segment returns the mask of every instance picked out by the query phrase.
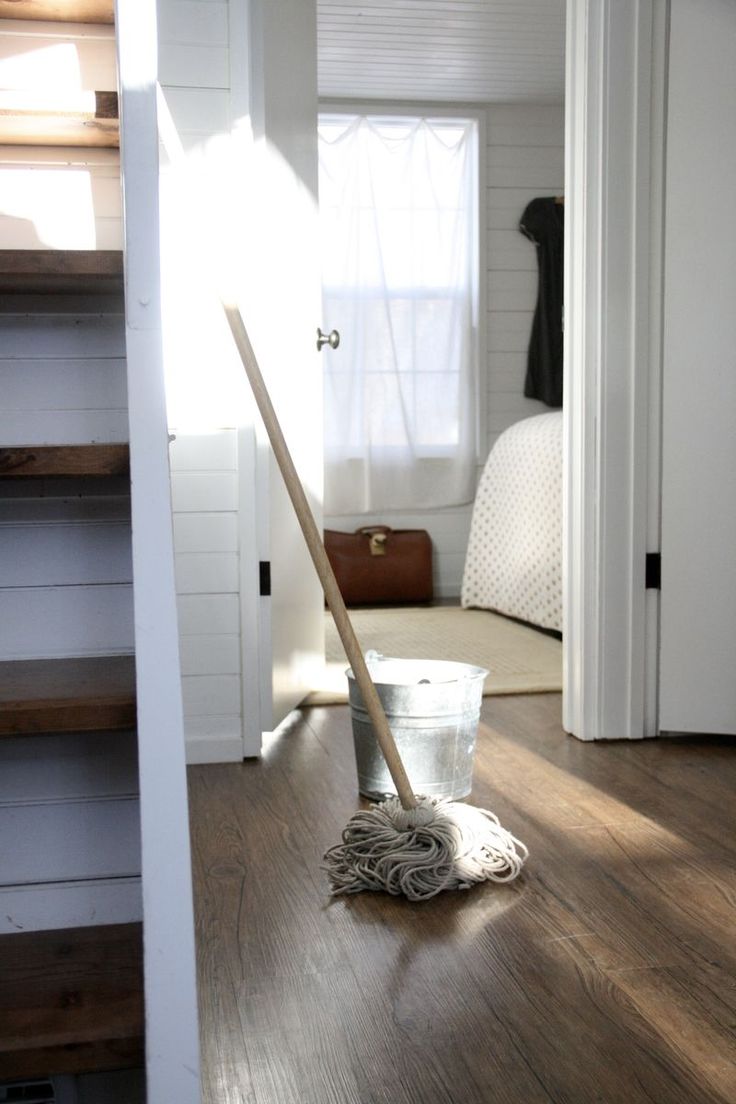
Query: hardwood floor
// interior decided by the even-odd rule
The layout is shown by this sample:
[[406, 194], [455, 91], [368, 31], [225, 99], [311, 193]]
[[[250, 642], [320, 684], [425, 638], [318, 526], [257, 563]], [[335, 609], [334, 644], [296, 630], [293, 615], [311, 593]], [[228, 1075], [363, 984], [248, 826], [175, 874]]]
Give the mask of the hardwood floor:
[[559, 694], [484, 698], [472, 801], [492, 809], [530, 847], [531, 857], [520, 879], [508, 886], [487, 885], [417, 904], [376, 894], [330, 900], [319, 862], [358, 804], [348, 707], [314, 708], [273, 740], [261, 761], [190, 768], [203, 1056], [203, 1101], [214, 1104], [729, 1104], [736, 1100], [735, 859], [736, 744], [723, 737], [585, 745], [561, 732]]

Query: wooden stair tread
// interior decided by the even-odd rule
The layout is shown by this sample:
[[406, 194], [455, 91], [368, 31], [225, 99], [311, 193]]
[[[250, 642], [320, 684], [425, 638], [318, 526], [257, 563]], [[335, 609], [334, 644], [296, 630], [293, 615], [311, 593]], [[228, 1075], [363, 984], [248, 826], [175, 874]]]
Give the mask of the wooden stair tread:
[[127, 655], [53, 659], [11, 660], [0, 662], [0, 737], [49, 732], [108, 731], [133, 728], [136, 722], [135, 657]]
[[0, 145], [12, 145], [98, 147], [115, 148], [119, 146], [118, 97], [115, 91], [87, 91], [51, 94], [47, 92], [0, 90]]
[[96, 477], [123, 476], [129, 474], [129, 446], [125, 443], [96, 445], [27, 446], [0, 448], [0, 477], [13, 479], [51, 477]]
[[50, 250], [22, 249], [18, 250], [0, 250], [0, 292], [98, 293], [123, 290], [123, 256], [120, 250]]
[[0, 18], [19, 20], [37, 20], [55, 22], [110, 24], [114, 21], [113, 0], [0, 0]]
[[28, 1077], [144, 1066], [142, 935], [141, 924], [122, 924], [28, 933], [24, 932], [0, 936], [0, 1067], [0, 1078]]

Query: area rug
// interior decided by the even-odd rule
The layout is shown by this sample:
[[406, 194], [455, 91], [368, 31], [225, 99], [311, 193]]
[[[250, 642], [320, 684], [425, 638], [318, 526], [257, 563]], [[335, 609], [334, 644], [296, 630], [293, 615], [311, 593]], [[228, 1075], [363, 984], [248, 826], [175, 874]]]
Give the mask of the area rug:
[[[350, 611], [351, 620], [363, 652], [373, 649], [389, 657], [451, 660], [477, 665], [490, 670], [484, 684], [484, 695], [560, 691], [562, 687], [562, 648], [559, 639], [491, 612], [450, 607], [388, 608]], [[347, 701], [346, 658], [330, 615], [326, 614], [326, 666], [324, 678], [304, 702], [309, 705], [335, 704]]]

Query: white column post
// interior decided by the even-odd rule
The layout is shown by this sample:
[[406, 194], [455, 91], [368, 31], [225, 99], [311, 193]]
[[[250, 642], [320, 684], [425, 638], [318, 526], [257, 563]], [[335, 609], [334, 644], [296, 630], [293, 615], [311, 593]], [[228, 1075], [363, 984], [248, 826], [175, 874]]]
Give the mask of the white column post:
[[139, 778], [141, 811], [147, 1104], [200, 1104], [198, 1023], [188, 809], [174, 572], [167, 422], [162, 354], [159, 210], [159, 142], [157, 118], [157, 32], [154, 2], [117, 3], [116, 26], [121, 104], [121, 163], [125, 244], [125, 303], [130, 451]]
[[651, 404], [657, 400], [651, 373], [659, 373], [659, 325], [652, 312], [661, 278], [661, 167], [663, 144], [663, 67], [658, 61], [665, 48], [662, 14], [667, 0], [568, 0], [567, 58], [565, 364], [564, 447], [565, 451], [564, 676], [563, 727], [581, 739], [638, 738], [654, 734], [656, 721], [652, 716], [652, 621], [658, 610], [645, 588], [648, 518], [659, 506], [652, 491]]

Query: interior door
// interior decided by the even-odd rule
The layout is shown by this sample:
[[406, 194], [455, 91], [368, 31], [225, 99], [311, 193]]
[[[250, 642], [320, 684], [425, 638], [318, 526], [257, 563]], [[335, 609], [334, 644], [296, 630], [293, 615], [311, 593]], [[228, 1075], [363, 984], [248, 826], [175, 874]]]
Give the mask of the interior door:
[[663, 408], [662, 588], [661, 601], [660, 729], [673, 731], [736, 733], [736, 510], [734, 500], [736, 457], [736, 214], [732, 196], [736, 177], [736, 7], [731, 0], [671, 0], [665, 249], [665, 318]]
[[[312, 0], [256, 0], [251, 6], [252, 60], [252, 116], [258, 196], [253, 227], [255, 290], [258, 306], [251, 319], [253, 343], [288, 445], [320, 527], [323, 476], [322, 381], [315, 334], [321, 321], [317, 220], [317, 92], [316, 3]], [[258, 542], [262, 584], [259, 614], [260, 717], [262, 731], [271, 730], [305, 697], [324, 661], [324, 618], [322, 593], [281, 477], [265, 438], [261, 436], [257, 450], [256, 483]]]

